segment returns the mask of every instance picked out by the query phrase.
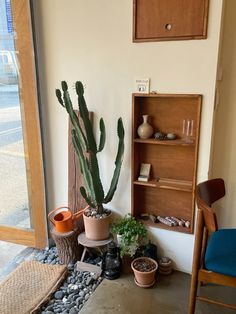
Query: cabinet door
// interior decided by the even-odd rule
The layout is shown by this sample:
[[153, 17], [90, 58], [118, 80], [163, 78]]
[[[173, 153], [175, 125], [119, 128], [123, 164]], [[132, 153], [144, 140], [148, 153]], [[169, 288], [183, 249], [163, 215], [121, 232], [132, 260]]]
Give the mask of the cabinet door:
[[144, 41], [174, 40], [183, 39], [199, 39], [206, 38], [207, 28], [208, 4], [209, 0], [142, 0], [134, 0], [134, 19], [133, 42]]

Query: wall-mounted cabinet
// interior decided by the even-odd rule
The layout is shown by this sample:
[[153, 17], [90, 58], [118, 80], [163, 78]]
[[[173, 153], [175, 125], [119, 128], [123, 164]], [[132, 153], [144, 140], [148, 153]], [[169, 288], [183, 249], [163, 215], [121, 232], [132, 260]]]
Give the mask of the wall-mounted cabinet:
[[[132, 125], [132, 214], [138, 218], [145, 213], [156, 216], [167, 217], [173, 216], [190, 222], [190, 228], [177, 226], [171, 227], [161, 223], [155, 223], [150, 220], [145, 221], [146, 223], [156, 227], [165, 228], [172, 230], [189, 233], [193, 232], [194, 209], [195, 207], [194, 196], [196, 177], [199, 132], [201, 105], [202, 98], [201, 95], [148, 94], [133, 94]], [[173, 140], [158, 140], [153, 137], [148, 139], [140, 139], [137, 134], [137, 130], [139, 126], [143, 121], [142, 115], [148, 115], [150, 118], [150, 123], [156, 132], [161, 131], [165, 133], [172, 133], [176, 134], [177, 138]], [[151, 171], [149, 180], [145, 182], [138, 181], [140, 169], [142, 163], [151, 164]], [[191, 131], [189, 128], [188, 122], [191, 122]], [[188, 128], [188, 136], [186, 137], [186, 128]]]
[[207, 28], [208, 10], [209, 0], [174, 0], [170, 1], [164, 0], [133, 0], [133, 42], [152, 41], [194, 39], [201, 39], [206, 38], [207, 32]]

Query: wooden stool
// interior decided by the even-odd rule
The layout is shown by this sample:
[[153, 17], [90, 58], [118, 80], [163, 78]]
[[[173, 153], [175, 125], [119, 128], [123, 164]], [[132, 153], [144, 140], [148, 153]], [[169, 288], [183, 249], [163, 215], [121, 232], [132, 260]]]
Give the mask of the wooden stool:
[[81, 250], [79, 247], [77, 239], [78, 233], [78, 229], [65, 233], [58, 233], [54, 227], [51, 231], [51, 233], [52, 237], [55, 242], [57, 248], [58, 254], [60, 261], [64, 264], [74, 263], [79, 260], [79, 259], [81, 255]]
[[85, 232], [84, 232], [78, 235], [78, 243], [82, 245], [83, 245], [84, 249], [81, 257], [81, 261], [83, 261], [85, 257], [85, 255], [88, 250], [88, 248], [94, 248], [98, 249], [101, 254], [103, 253], [101, 247], [105, 246], [110, 243], [113, 239], [111, 235], [108, 239], [97, 241], [88, 239], [85, 235]]

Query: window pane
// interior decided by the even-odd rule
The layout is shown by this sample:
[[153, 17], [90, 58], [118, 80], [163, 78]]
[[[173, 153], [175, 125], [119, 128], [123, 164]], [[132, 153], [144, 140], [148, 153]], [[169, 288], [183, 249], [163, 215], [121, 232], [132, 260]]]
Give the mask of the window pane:
[[11, 11], [10, 0], [0, 0], [0, 225], [13, 226], [26, 228], [30, 228], [30, 220], [26, 170], [26, 157], [24, 151], [21, 111], [19, 92], [19, 69], [17, 63], [17, 54], [14, 45], [14, 34]]

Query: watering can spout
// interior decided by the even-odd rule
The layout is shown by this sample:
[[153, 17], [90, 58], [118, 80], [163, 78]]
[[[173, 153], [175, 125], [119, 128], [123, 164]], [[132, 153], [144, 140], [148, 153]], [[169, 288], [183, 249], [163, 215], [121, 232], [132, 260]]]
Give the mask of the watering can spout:
[[82, 209], [72, 215], [72, 219], [75, 220], [77, 220], [82, 216], [85, 209]]

